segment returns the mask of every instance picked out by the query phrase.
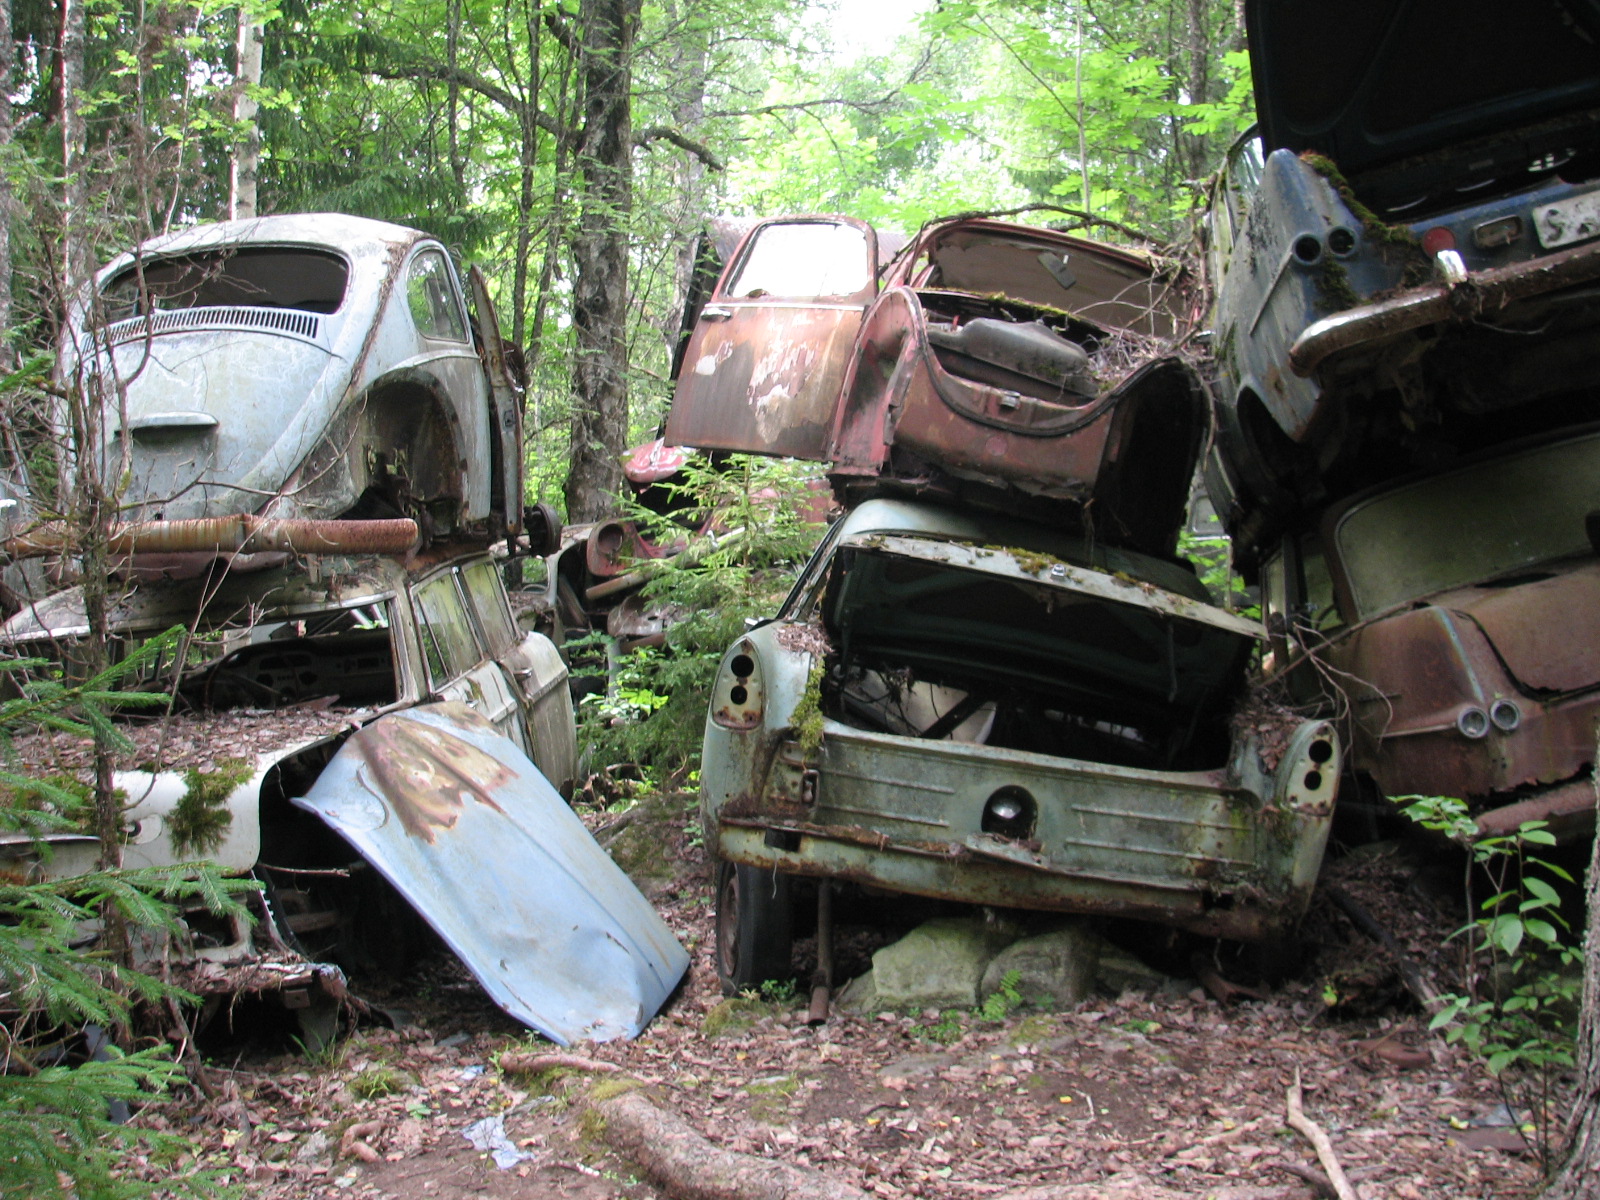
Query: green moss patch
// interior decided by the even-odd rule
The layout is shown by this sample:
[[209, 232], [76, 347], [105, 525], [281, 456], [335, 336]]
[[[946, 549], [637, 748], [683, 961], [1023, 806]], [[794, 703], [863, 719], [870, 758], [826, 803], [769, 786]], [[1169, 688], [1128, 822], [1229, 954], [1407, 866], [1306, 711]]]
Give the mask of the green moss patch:
[[183, 772], [187, 789], [166, 819], [175, 850], [180, 856], [189, 853], [201, 856], [215, 852], [222, 844], [234, 820], [228, 801], [234, 791], [251, 778], [255, 769], [251, 760], [232, 757], [219, 760], [211, 772], [190, 768]]

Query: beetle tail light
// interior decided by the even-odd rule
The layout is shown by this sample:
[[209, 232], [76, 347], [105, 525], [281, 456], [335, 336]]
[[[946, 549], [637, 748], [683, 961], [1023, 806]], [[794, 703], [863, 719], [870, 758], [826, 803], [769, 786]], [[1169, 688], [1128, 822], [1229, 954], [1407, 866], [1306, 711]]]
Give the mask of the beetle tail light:
[[1279, 804], [1291, 809], [1330, 812], [1337, 794], [1342, 764], [1342, 750], [1337, 732], [1329, 722], [1317, 721], [1302, 724], [1291, 738], [1281, 758], [1277, 774], [1277, 797]]
[[764, 710], [765, 696], [759, 661], [752, 644], [742, 638], [726, 655], [719, 669], [712, 691], [710, 718], [714, 723], [725, 728], [739, 730], [753, 729], [760, 724]]

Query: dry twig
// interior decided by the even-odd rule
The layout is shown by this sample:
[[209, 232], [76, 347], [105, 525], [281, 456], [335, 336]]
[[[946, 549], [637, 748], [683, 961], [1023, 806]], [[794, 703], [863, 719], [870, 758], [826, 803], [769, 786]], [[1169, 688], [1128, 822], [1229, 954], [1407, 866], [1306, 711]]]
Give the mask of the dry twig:
[[1287, 1123], [1311, 1143], [1333, 1187], [1338, 1200], [1360, 1200], [1359, 1194], [1344, 1173], [1327, 1134], [1304, 1114], [1302, 1103], [1302, 1089], [1300, 1072], [1297, 1066], [1294, 1082], [1287, 1095]]

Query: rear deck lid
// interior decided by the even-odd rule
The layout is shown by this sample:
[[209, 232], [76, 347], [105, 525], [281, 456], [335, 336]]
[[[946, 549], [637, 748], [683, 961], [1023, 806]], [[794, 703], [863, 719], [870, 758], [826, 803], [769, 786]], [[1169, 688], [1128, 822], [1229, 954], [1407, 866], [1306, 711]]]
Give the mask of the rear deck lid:
[[1463, 5], [1445, 0], [1367, 0], [1335, 5], [1305, 0], [1247, 0], [1246, 17], [1258, 116], [1266, 149], [1314, 150], [1331, 158], [1350, 179], [1384, 168], [1391, 178], [1371, 180], [1378, 196], [1356, 186], [1370, 204], [1403, 204], [1406, 189], [1518, 187], [1574, 156], [1592, 152], [1600, 140], [1600, 50], [1600, 5], [1594, 0], [1545, 0], [1509, 8]]

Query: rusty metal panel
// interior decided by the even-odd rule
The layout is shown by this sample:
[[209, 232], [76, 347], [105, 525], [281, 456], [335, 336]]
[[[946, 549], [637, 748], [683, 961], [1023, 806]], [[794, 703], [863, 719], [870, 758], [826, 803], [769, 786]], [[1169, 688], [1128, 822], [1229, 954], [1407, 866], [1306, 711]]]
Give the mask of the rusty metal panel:
[[321, 817], [382, 873], [438, 932], [506, 1011], [560, 1044], [635, 1036], [659, 1009], [687, 969], [689, 957], [642, 895], [592, 839], [580, 821], [523, 753], [465, 705], [440, 703], [381, 718], [352, 735], [299, 805]]
[[787, 217], [761, 223], [744, 240], [700, 315], [684, 357], [664, 435], [671, 444], [818, 460], [825, 459], [839, 393], [863, 313], [876, 292], [876, 236], [867, 224], [843, 217]]
[[[1331, 821], [1331, 778], [1313, 803], [1282, 795], [1266, 798], [1231, 783], [1224, 771], [1180, 772], [1147, 771], [963, 743], [923, 740], [858, 730], [828, 721], [815, 771], [815, 804], [802, 813], [792, 804], [729, 804], [720, 812], [719, 853], [732, 859], [968, 903], [1137, 917], [1222, 936], [1256, 938], [1297, 921], [1309, 899]], [[1025, 841], [982, 830], [986, 803], [1007, 789], [1036, 805], [1037, 823]], [[801, 835], [787, 851], [775, 849], [765, 831], [790, 828]]]
[[[1430, 604], [1358, 627], [1325, 648], [1320, 655], [1342, 681], [1351, 703], [1354, 732], [1352, 758], [1389, 795], [1421, 792], [1479, 799], [1535, 785], [1557, 784], [1580, 775], [1592, 762], [1597, 699], [1589, 686], [1562, 693], [1531, 694], [1518, 686], [1504, 659], [1470, 615]], [[1573, 662], [1593, 664], [1593, 656], [1573, 642]]]
[[840, 304], [727, 304], [728, 317], [708, 326], [704, 315], [678, 383], [665, 435], [670, 442], [703, 448], [770, 454], [814, 460], [825, 458], [827, 439], [863, 306]]
[[[118, 526], [111, 531], [107, 548], [116, 555], [177, 554], [195, 552], [251, 554], [272, 551], [306, 554], [404, 554], [416, 547], [420, 536], [417, 523], [409, 518], [343, 520], [269, 519], [242, 514], [171, 521], [152, 521]], [[12, 558], [35, 557], [69, 551], [74, 547], [73, 533], [64, 526], [52, 525], [33, 529], [0, 544], [0, 552]]]

